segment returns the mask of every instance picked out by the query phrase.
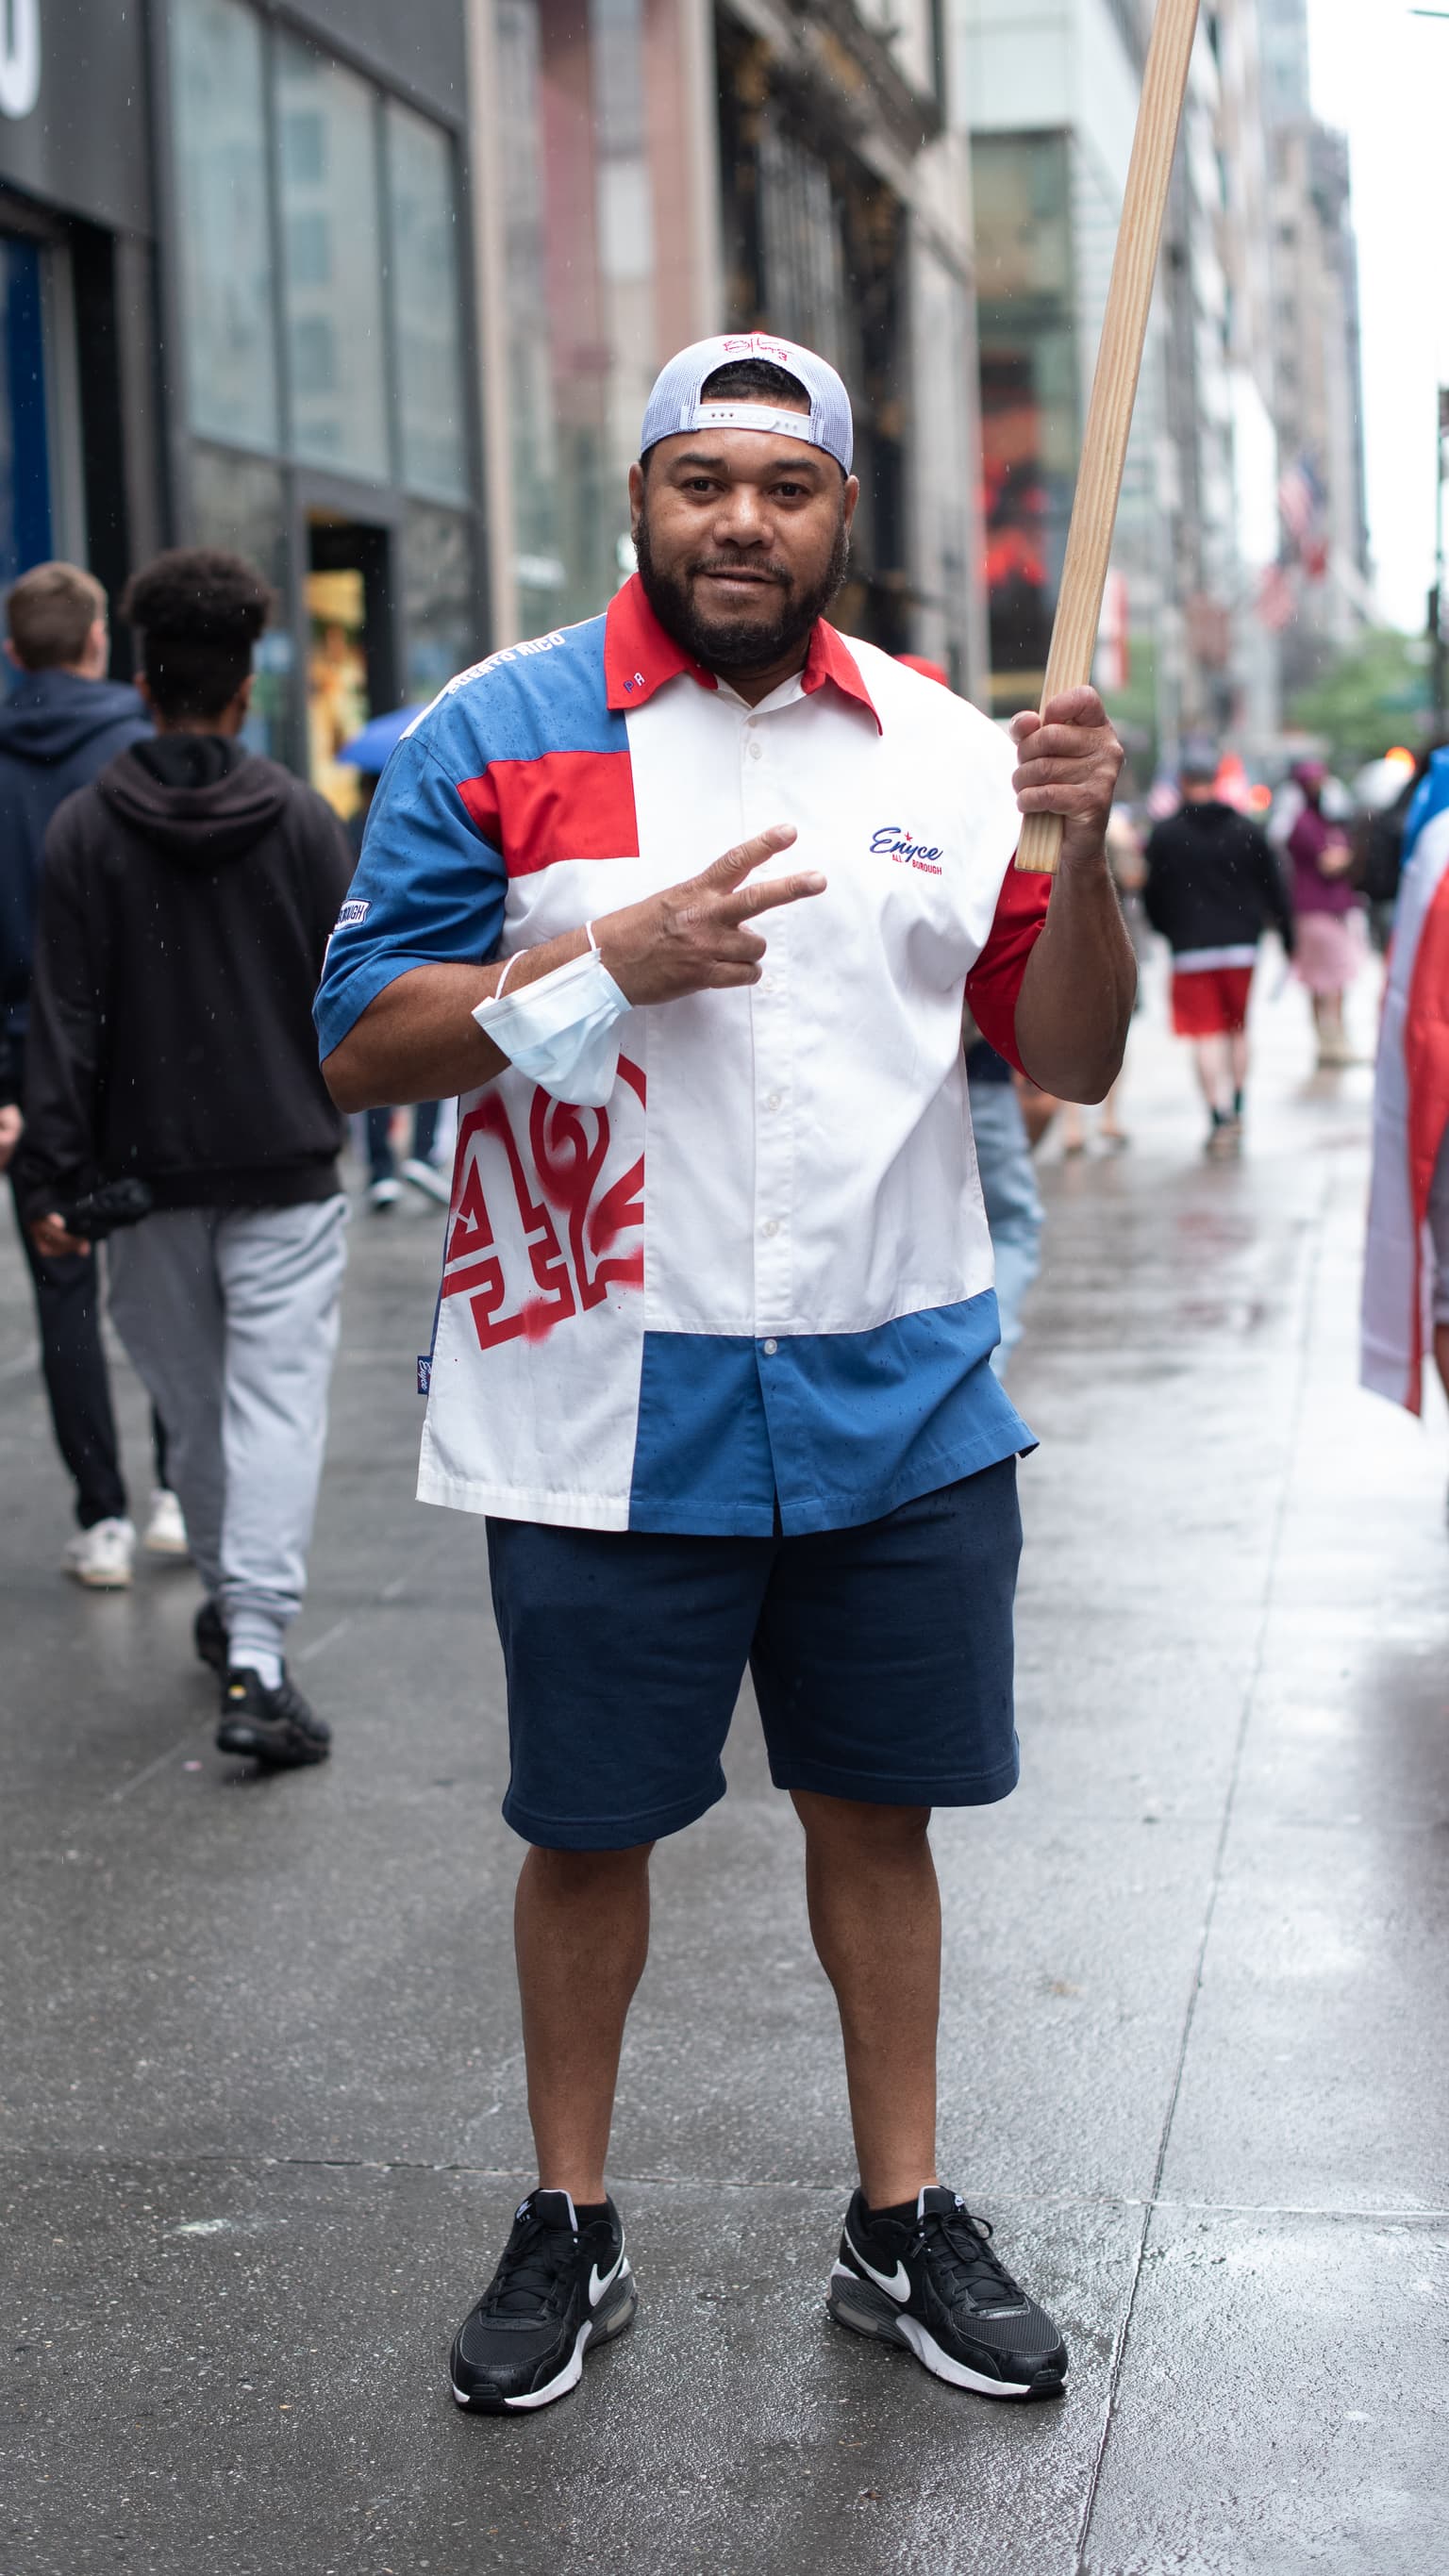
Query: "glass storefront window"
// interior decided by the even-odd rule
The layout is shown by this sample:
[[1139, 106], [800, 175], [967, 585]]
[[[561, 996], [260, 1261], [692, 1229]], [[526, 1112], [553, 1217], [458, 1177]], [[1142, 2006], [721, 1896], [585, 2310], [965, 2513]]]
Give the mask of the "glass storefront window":
[[52, 518], [48, 447], [40, 252], [33, 243], [0, 235], [0, 583], [7, 583], [52, 553]]
[[977, 257], [984, 491], [993, 701], [996, 708], [1013, 707], [1041, 683], [1064, 553], [1075, 471], [1078, 422], [1076, 321], [1073, 308], [1068, 162], [1064, 135], [977, 136], [972, 161]]
[[286, 622], [287, 566], [287, 525], [283, 475], [277, 467], [198, 444], [192, 453], [192, 534], [196, 543], [234, 550], [256, 565], [279, 595], [272, 624], [257, 645], [252, 702], [244, 737], [251, 749], [283, 761], [292, 753], [290, 694], [294, 647]]
[[473, 659], [480, 620], [476, 589], [472, 530], [469, 520], [458, 512], [410, 503], [403, 528], [403, 610], [405, 641], [404, 700], [408, 703], [430, 700], [446, 682]]
[[292, 451], [299, 459], [375, 480], [387, 479], [390, 471], [375, 94], [366, 82], [287, 37], [277, 43], [277, 108]]
[[189, 411], [193, 429], [243, 445], [275, 449], [280, 433], [276, 346], [274, 334], [275, 284], [269, 204], [262, 27], [256, 14], [238, 0], [177, 0], [172, 22], [181, 287], [187, 334]]
[[410, 491], [447, 500], [465, 499], [468, 487], [467, 446], [460, 325], [460, 286], [452, 153], [447, 138], [436, 126], [394, 102], [387, 103], [386, 123], [391, 274], [397, 369], [401, 480]]

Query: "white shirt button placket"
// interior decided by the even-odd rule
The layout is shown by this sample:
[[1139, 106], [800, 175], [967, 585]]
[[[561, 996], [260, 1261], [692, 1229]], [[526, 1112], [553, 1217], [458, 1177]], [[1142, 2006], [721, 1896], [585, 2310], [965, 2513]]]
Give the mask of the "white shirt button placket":
[[[789, 1321], [792, 1291], [791, 1231], [793, 1156], [789, 1110], [792, 1045], [789, 962], [789, 907], [762, 916], [760, 930], [768, 945], [761, 981], [752, 990], [756, 1097], [755, 1188], [755, 1296], [760, 1329]], [[774, 726], [750, 719], [743, 728], [742, 781], [747, 831], [753, 833], [783, 818], [772, 755], [776, 738]]]

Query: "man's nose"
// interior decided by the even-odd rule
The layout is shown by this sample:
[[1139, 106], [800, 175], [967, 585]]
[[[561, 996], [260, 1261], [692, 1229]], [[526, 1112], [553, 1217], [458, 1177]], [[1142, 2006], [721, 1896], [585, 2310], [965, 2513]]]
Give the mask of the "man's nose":
[[716, 541], [746, 547], [767, 544], [770, 538], [769, 515], [761, 495], [749, 484], [732, 485], [718, 504], [715, 522]]

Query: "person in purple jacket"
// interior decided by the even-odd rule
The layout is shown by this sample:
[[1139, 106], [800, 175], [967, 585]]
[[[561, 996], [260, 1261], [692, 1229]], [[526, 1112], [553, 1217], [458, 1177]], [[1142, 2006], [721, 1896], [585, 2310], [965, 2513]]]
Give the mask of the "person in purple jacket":
[[1352, 853], [1346, 828], [1326, 816], [1321, 798], [1329, 776], [1325, 764], [1308, 760], [1295, 766], [1291, 779], [1303, 797], [1303, 806], [1289, 832], [1286, 845], [1293, 873], [1293, 905], [1297, 928], [1292, 970], [1309, 992], [1318, 1044], [1318, 1069], [1337, 1069], [1354, 1061], [1344, 1022], [1345, 993], [1363, 964], [1366, 948], [1361, 902], [1350, 878]]

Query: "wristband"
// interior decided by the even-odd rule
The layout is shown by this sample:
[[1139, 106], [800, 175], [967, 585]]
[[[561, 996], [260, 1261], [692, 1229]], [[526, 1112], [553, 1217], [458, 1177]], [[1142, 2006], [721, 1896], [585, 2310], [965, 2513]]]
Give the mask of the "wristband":
[[604, 964], [589, 923], [587, 951], [513, 993], [504, 994], [508, 967], [496, 994], [474, 1008], [474, 1021], [514, 1066], [558, 1100], [580, 1107], [603, 1107], [615, 1086], [619, 1051], [617, 1025], [631, 1007]]

